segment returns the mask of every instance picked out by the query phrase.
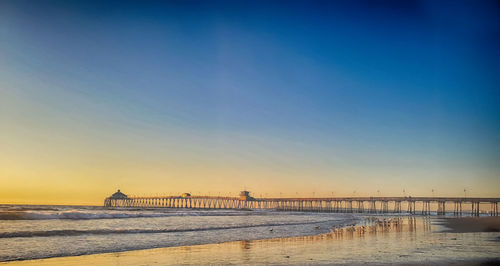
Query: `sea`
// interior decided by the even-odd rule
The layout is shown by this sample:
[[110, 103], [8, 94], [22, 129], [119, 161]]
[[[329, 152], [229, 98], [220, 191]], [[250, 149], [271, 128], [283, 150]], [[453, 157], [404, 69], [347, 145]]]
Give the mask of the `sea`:
[[114, 252], [164, 247], [185, 246], [243, 240], [251, 240], [314, 235], [330, 232], [333, 228], [355, 225], [362, 218], [352, 214], [286, 212], [267, 210], [204, 210], [159, 208], [149, 209], [110, 209], [94, 206], [45, 206], [23, 205], [0, 205], [0, 262]]

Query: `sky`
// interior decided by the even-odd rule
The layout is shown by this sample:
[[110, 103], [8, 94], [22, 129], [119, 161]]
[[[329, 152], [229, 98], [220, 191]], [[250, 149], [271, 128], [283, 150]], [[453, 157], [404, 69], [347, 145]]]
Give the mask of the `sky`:
[[235, 196], [240, 190], [248, 189], [256, 196], [464, 196], [464, 188], [468, 196], [500, 197], [500, 5], [498, 1], [98, 1], [46, 1], [0, 0], [0, 203], [61, 204], [102, 204], [104, 198], [118, 189], [129, 195], [175, 195], [183, 193]]

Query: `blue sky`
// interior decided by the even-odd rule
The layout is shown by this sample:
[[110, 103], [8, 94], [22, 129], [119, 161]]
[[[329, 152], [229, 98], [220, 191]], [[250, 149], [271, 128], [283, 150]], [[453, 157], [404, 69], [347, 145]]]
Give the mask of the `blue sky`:
[[[405, 187], [415, 187], [415, 193], [425, 194], [431, 187], [454, 183], [446, 194], [455, 194], [467, 187], [479, 194], [498, 194], [490, 187], [499, 185], [500, 80], [500, 5], [494, 1], [232, 1], [111, 2], [89, 1], [1, 1], [0, 6], [0, 86], [4, 140], [14, 154], [5, 154], [13, 165], [4, 174], [4, 180], [14, 175], [30, 180], [59, 180], [63, 174], [42, 169], [28, 178], [18, 167], [47, 160], [34, 155], [33, 161], [27, 160], [31, 141], [39, 144], [39, 151], [57, 147], [97, 147], [100, 153], [58, 150], [47, 156], [53, 162], [74, 158], [73, 169], [85, 172], [89, 166], [76, 161], [101, 156], [104, 162], [129, 147], [130, 159], [115, 158], [117, 164], [126, 164], [139, 158], [150, 157], [133, 171], [152, 167], [158, 171], [142, 178], [159, 179], [169, 169], [162, 162], [176, 160], [180, 163], [169, 166], [179, 169], [164, 179], [175, 182], [179, 179], [199, 182], [204, 169], [215, 187], [236, 190], [243, 185], [262, 191], [262, 183], [291, 182], [282, 189], [291, 193], [302, 188], [308, 193], [343, 184], [338, 193], [349, 194], [353, 189], [369, 194], [377, 186], [393, 194]], [[118, 182], [124, 188], [136, 186], [132, 176], [104, 164], [94, 167], [101, 179], [113, 174], [108, 186]], [[204, 166], [198, 173], [187, 171], [187, 161]], [[226, 167], [233, 176], [217, 179]], [[179, 181], [178, 190], [186, 189], [187, 184]], [[258, 181], [248, 181], [258, 174], [264, 176]]]

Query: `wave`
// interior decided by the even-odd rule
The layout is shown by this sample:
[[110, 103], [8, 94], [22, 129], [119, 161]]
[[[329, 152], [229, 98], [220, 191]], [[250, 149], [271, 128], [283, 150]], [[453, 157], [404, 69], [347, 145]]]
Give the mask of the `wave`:
[[[26, 211], [0, 211], [0, 220], [38, 220], [61, 219], [83, 220], [88, 219], [108, 219], [131, 218], [166, 217], [175, 216], [248, 216], [249, 214], [237, 211], [229, 212], [218, 212], [210, 211], [202, 212], [190, 210], [191, 211], [180, 211], [176, 210], [171, 212], [167, 211], [163, 212], [133, 212], [133, 210], [125, 212], [93, 212], [73, 210], [67, 211], [48, 212]], [[260, 212], [260, 214], [265, 214], [264, 212]]]
[[192, 232], [203, 231], [238, 229], [247, 228], [266, 227], [285, 226], [302, 225], [324, 223], [328, 221], [317, 221], [313, 222], [284, 223], [274, 223], [251, 225], [228, 226], [201, 228], [173, 229], [105, 229], [83, 230], [59, 230], [37, 231], [27, 231], [5, 232], [0, 233], [0, 238], [36, 237], [66, 236], [96, 235], [125, 234], [143, 234], [166, 233]]
[[88, 212], [76, 211], [72, 210], [70, 211], [48, 212], [20, 211], [10, 211], [0, 212], [0, 220], [37, 220], [60, 219], [72, 219], [76, 220], [87, 219], [105, 219], [128, 218], [155, 217], [159, 217], [172, 216], [172, 214], [166, 213], [123, 213], [115, 212], [117, 213], [109, 212], [108, 213], [102, 212]]
[[182, 211], [177, 210], [175, 211], [148, 211], [142, 210], [139, 213], [137, 210], [117, 211], [90, 211], [74, 210], [60, 211], [32, 210], [28, 211], [24, 210], [0, 210], [0, 220], [38, 220], [61, 219], [83, 220], [92, 219], [110, 219], [133, 218], [150, 218], [159, 217], [182, 216], [245, 216], [258, 214], [261, 215], [269, 215], [273, 212], [259, 211], [246, 212], [238, 211], [223, 210], [197, 211], [192, 210]]
[[0, 209], [2, 211], [31, 211], [29, 210], [36, 211], [56, 211], [60, 210], [59, 208], [50, 206], [2, 206]]

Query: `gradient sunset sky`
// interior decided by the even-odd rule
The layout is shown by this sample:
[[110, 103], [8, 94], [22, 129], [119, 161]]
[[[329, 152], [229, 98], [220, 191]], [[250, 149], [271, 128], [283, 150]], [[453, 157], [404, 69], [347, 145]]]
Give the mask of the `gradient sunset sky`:
[[102, 204], [103, 199], [119, 188], [129, 195], [153, 195], [181, 193], [234, 195], [245, 187], [258, 196], [355, 196], [400, 195], [430, 195], [433, 188], [436, 196], [463, 196], [466, 187], [468, 196], [500, 196], [500, 1], [208, 1], [136, 1], [17, 1], [1, 0], [0, 5], [0, 203]]

